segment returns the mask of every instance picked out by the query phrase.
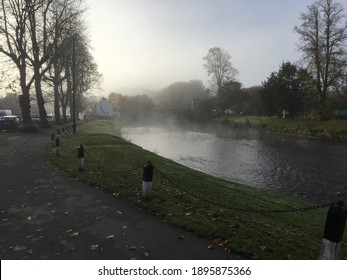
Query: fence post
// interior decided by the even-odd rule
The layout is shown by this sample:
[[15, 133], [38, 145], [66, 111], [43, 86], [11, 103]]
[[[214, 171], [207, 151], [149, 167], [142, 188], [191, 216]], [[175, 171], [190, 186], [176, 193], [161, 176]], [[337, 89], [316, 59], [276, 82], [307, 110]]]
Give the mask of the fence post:
[[343, 208], [345, 202], [339, 201], [336, 205], [331, 205], [328, 211], [322, 242], [322, 247], [321, 252], [320, 259], [327, 260], [333, 260], [338, 259], [339, 253], [341, 246], [341, 242], [343, 237], [347, 214], [347, 210]]
[[150, 160], [145, 165], [143, 169], [143, 173], [142, 190], [142, 194], [144, 198], [150, 197], [151, 195], [152, 190], [153, 172], [153, 166]]
[[52, 148], [55, 148], [55, 134], [54, 131], [51, 135]]
[[61, 135], [60, 134], [61, 132], [59, 128], [57, 128], [56, 132], [57, 130], [57, 137], [59, 137], [59, 139]]
[[80, 171], [84, 171], [84, 148], [82, 144], [80, 144], [77, 149], [78, 157], [78, 170]]
[[58, 136], [57, 136], [55, 140], [55, 145], [56, 157], [59, 157], [60, 155], [60, 140]]

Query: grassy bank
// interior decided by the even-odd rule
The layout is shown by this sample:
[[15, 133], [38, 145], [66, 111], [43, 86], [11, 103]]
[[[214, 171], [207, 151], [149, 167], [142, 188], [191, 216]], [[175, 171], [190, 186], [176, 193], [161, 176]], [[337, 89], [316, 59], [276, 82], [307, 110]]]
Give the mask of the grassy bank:
[[[211, 238], [211, 247], [222, 246], [227, 250], [255, 259], [315, 259], [319, 257], [321, 241], [325, 223], [327, 208], [321, 208], [306, 210], [298, 209], [313, 206], [308, 203], [294, 198], [264, 191], [251, 187], [236, 184], [195, 171], [169, 160], [147, 151], [120, 138], [118, 124], [105, 120], [96, 120], [86, 124], [78, 130], [78, 134], [64, 137], [61, 142], [61, 157], [55, 157], [54, 151], [48, 150], [48, 155], [57, 166], [82, 181], [96, 188], [106, 190], [112, 193], [116, 198], [125, 200], [139, 208], [145, 209], [163, 220], [176, 226], [193, 232], [197, 235]], [[141, 195], [142, 167], [150, 159], [155, 167], [153, 183], [153, 193], [151, 199], [143, 199]], [[76, 148], [82, 142], [86, 150], [85, 156], [86, 168], [85, 172], [77, 172]], [[347, 238], [345, 233], [344, 243], [341, 250], [342, 258], [347, 259]]]
[[347, 120], [339, 120], [317, 121], [310, 119], [297, 118], [293, 119], [284, 119], [265, 117], [224, 117], [213, 120], [215, 122], [229, 126], [248, 126], [260, 128], [271, 131], [283, 133], [293, 134], [301, 136], [319, 138], [335, 140], [342, 141], [347, 141]]

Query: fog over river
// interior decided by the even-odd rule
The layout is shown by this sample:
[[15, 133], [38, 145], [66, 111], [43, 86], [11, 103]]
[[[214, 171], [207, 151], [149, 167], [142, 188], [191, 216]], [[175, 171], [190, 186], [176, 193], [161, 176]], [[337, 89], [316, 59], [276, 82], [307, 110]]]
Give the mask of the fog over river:
[[148, 126], [144, 127], [122, 127], [122, 137], [148, 150], [192, 168], [218, 177], [268, 190], [275, 191], [311, 200], [319, 203], [323, 203], [342, 199], [346, 201], [347, 197], [347, 144], [275, 134], [254, 129], [228, 129], [220, 127], [171, 127]]

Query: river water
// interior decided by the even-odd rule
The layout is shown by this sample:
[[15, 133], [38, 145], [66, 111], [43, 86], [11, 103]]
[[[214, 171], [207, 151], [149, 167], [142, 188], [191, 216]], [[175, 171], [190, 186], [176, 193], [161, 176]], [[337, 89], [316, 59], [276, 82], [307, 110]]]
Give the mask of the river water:
[[272, 191], [283, 193], [321, 203], [347, 199], [347, 144], [275, 134], [255, 129], [236, 129], [217, 127], [165, 127], [147, 126], [145, 127], [122, 127], [122, 136], [133, 143], [160, 155], [192, 168], [218, 177]]

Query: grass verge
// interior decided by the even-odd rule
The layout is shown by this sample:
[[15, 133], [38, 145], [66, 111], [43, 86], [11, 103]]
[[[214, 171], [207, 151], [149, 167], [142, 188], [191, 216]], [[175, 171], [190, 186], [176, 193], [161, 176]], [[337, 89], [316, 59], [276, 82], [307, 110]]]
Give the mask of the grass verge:
[[[85, 124], [79, 129], [77, 134], [64, 137], [61, 142], [61, 156], [57, 158], [52, 150], [48, 152], [49, 158], [60, 168], [89, 185], [109, 191], [116, 197], [127, 201], [150, 212], [171, 224], [211, 239], [211, 246], [223, 246], [226, 250], [246, 256], [253, 259], [317, 259], [320, 253], [321, 243], [327, 212], [327, 208], [320, 208], [303, 211], [296, 211], [300, 208], [313, 206], [310, 203], [291, 197], [264, 191], [259, 189], [230, 182], [193, 170], [143, 149], [120, 138], [119, 127], [116, 123], [106, 120], [96, 120]], [[144, 200], [141, 195], [142, 169], [144, 163], [149, 160], [155, 165], [152, 197]], [[85, 171], [78, 173], [76, 148], [82, 142], [85, 148]], [[347, 260], [347, 239], [345, 235], [341, 251], [341, 257]], [[281, 212], [270, 212], [274, 210], [286, 210], [294, 209], [295, 211]]]
[[267, 117], [224, 117], [222, 118], [218, 118], [213, 120], [213, 122], [220, 123], [229, 126], [250, 126], [260, 128], [271, 131], [283, 133], [293, 134], [301, 136], [328, 139], [342, 141], [347, 141], [347, 120], [339, 120], [317, 121], [310, 119], [299, 118], [289, 119], [283, 119]]

